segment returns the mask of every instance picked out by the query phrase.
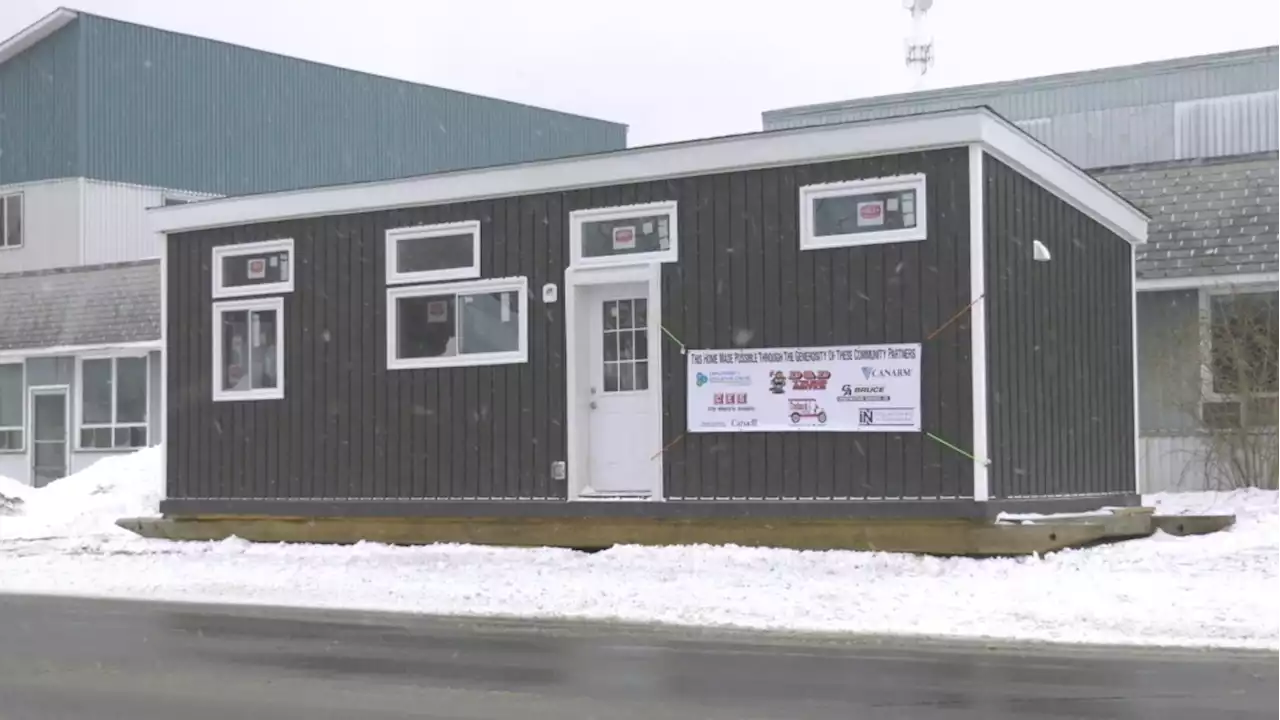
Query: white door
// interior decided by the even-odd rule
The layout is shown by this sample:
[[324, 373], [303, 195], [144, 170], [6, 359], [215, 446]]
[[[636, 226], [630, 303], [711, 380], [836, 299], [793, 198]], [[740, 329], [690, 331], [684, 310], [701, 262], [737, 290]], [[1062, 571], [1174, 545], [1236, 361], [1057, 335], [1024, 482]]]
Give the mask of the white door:
[[30, 454], [32, 483], [34, 487], [41, 487], [67, 476], [69, 471], [69, 432], [68, 391], [64, 388], [32, 388], [30, 392], [31, 426], [32, 430]]
[[660, 439], [655, 413], [656, 373], [650, 359], [650, 333], [648, 283], [628, 283], [596, 287], [589, 292], [590, 372], [587, 390], [590, 482], [585, 492], [604, 495], [651, 496], [657, 492], [661, 474]]

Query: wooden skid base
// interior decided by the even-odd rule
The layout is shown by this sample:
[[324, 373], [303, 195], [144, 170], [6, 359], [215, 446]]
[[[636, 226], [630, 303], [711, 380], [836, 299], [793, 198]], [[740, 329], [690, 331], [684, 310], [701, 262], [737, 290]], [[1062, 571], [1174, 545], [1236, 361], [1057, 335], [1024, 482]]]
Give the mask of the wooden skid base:
[[282, 542], [347, 544], [364, 541], [403, 545], [458, 543], [522, 547], [558, 547], [591, 551], [624, 544], [659, 546], [705, 544], [785, 548], [800, 550], [846, 550], [900, 552], [947, 556], [1019, 556], [1146, 536], [1154, 531], [1149, 508], [1129, 508], [1112, 515], [1065, 522], [1038, 521], [1034, 524], [1005, 524], [966, 520], [883, 519], [663, 519], [606, 517], [328, 518], [305, 518], [246, 516], [208, 516], [165, 518], [125, 518], [118, 525], [147, 538], [209, 542], [235, 536], [252, 542]]

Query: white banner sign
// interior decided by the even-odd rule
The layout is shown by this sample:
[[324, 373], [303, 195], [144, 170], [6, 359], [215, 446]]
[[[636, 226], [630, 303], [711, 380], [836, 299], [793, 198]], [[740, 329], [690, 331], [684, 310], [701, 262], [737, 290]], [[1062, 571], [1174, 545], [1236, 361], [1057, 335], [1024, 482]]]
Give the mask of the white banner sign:
[[688, 350], [688, 432], [770, 432], [793, 431], [876, 432], [919, 432], [921, 428], [920, 397], [920, 343], [814, 348]]

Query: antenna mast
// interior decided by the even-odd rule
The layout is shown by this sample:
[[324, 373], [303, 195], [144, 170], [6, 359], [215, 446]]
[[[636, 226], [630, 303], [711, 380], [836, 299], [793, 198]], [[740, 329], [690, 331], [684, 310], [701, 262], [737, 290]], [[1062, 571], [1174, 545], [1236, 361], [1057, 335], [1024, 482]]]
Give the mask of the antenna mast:
[[903, 5], [911, 14], [911, 32], [906, 42], [906, 50], [905, 54], [906, 64], [916, 75], [914, 90], [923, 90], [925, 76], [934, 62], [933, 39], [926, 32], [926, 15], [933, 5], [933, 0], [903, 0]]

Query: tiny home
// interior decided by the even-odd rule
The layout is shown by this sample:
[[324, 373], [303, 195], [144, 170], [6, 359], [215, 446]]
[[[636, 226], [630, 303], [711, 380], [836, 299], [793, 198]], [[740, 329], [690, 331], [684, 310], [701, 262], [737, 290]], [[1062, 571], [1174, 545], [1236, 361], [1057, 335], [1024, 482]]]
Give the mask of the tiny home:
[[752, 134], [388, 181], [210, 200], [150, 210], [154, 229], [165, 234], [163, 268], [166, 516], [424, 516], [836, 517], [869, 516], [989, 518], [999, 510], [1062, 511], [1136, 503], [1133, 257], [1148, 232], [1146, 215], [986, 107], [863, 122]]

